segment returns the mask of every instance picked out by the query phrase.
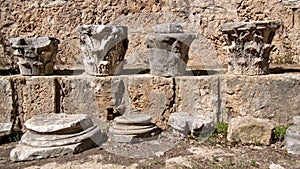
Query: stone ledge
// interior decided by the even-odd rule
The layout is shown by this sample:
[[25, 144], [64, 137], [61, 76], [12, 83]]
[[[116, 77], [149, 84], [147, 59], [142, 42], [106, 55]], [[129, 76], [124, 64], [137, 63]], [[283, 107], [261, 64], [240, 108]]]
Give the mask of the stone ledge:
[[180, 76], [172, 78], [159, 77], [146, 74], [138, 75], [130, 75], [99, 77], [84, 75], [40, 76], [31, 77], [18, 75], [10, 76], [2, 76], [0, 86], [1, 90], [0, 101], [3, 115], [0, 123], [6, 123], [11, 122], [15, 131], [17, 130], [24, 129], [24, 121], [37, 114], [48, 113], [65, 113], [69, 114], [82, 113], [93, 115], [94, 119], [109, 120], [118, 115], [134, 112], [144, 113], [152, 116], [154, 121], [159, 127], [166, 128], [170, 113], [177, 111], [184, 111], [195, 115], [199, 114], [212, 117], [216, 120], [223, 120], [227, 121], [233, 117], [249, 115], [253, 117], [271, 119], [281, 124], [289, 124], [293, 116], [299, 115], [300, 103], [300, 73], [286, 73], [284, 74], [276, 74], [257, 76], [220, 75], [200, 76]]

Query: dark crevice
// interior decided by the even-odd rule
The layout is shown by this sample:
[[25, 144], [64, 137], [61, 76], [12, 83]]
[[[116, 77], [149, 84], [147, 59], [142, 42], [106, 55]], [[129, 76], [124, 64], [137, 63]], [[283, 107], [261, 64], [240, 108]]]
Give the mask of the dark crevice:
[[57, 78], [54, 78], [54, 88], [55, 92], [54, 97], [54, 104], [55, 102], [54, 107], [55, 105], [54, 109], [55, 113], [60, 113], [60, 106], [61, 108], [60, 104], [61, 98], [60, 99], [61, 93], [60, 95], [61, 88], [60, 84]]

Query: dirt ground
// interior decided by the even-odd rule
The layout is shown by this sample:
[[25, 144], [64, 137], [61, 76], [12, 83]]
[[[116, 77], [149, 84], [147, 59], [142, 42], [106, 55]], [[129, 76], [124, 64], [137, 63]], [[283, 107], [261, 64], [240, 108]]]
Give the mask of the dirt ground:
[[282, 142], [278, 142], [268, 146], [245, 145], [239, 144], [234, 144], [218, 139], [210, 139], [202, 143], [198, 140], [187, 138], [181, 139], [171, 138], [167, 135], [166, 138], [134, 144], [129, 144], [108, 142], [99, 147], [88, 150], [79, 154], [67, 155], [61, 157], [22, 162], [10, 162], [9, 157], [10, 151], [16, 146], [16, 142], [1, 145], [0, 158], [0, 168], [13, 169], [21, 168], [36, 169], [61, 169], [94, 168], [107, 168], [111, 169], [118, 168], [167, 168], [171, 169], [176, 168], [247, 168], [263, 168], [282, 169], [279, 167], [295, 169], [300, 168], [300, 155], [292, 155], [287, 153]]

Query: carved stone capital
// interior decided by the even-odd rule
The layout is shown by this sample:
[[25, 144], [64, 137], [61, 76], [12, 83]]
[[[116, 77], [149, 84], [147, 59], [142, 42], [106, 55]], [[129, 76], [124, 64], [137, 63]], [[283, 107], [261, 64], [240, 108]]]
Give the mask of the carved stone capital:
[[226, 23], [222, 25], [220, 31], [222, 32], [226, 42], [228, 55], [228, 73], [234, 74], [251, 75], [257, 75], [268, 74], [270, 61], [269, 59], [270, 53], [273, 47], [271, 43], [276, 31], [279, 27], [281, 23], [277, 21], [256, 21], [254, 22], [244, 22], [230, 23]]
[[84, 25], [77, 28], [80, 34], [80, 38], [81, 50], [84, 56], [83, 60], [85, 68], [86, 73], [93, 75], [99, 76], [112, 75], [116, 74], [121, 67], [124, 60], [124, 57], [128, 47], [127, 31], [127, 27], [123, 26], [117, 26], [95, 25]]
[[163, 76], [174, 76], [183, 75], [186, 69], [186, 65], [189, 58], [188, 53], [190, 45], [195, 38], [195, 36], [191, 34], [183, 33], [181, 25], [171, 24], [159, 24], [161, 25], [156, 25], [152, 28], [154, 32], [147, 35], [146, 40], [147, 48], [149, 48], [150, 73], [154, 75]]
[[23, 75], [44, 75], [51, 74], [53, 73], [53, 69], [55, 57], [58, 51], [58, 45], [60, 42], [59, 40], [51, 37], [43, 37], [25, 38], [21, 38], [17, 37], [19, 38], [13, 38], [9, 39], [11, 46], [12, 51], [11, 49], [12, 54], [18, 58], [18, 64], [20, 69], [20, 73]]

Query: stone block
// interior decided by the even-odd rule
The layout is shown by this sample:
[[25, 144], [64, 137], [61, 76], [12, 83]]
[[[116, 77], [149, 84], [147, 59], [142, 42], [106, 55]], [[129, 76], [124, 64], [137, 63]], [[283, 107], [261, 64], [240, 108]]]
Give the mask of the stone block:
[[265, 145], [270, 145], [272, 140], [272, 131], [275, 127], [274, 123], [269, 120], [265, 119], [256, 118], [248, 117], [239, 117], [235, 118], [232, 118], [229, 123], [227, 138], [230, 141], [235, 141], [244, 143], [248, 143], [257, 144], [257, 143]]
[[56, 99], [55, 76], [31, 76], [33, 77], [16, 75], [16, 76], [11, 77], [11, 83], [13, 90], [13, 99], [15, 111], [16, 111], [15, 124], [14, 128], [18, 129], [22, 129], [24, 122], [33, 116], [38, 114], [51, 113], [57, 112], [56, 109]]
[[0, 77], [0, 123], [12, 123], [14, 118], [15, 113], [14, 115], [13, 98], [13, 92], [9, 77]]
[[292, 125], [286, 130], [285, 141], [285, 145], [288, 152], [288, 153], [295, 154], [300, 154], [300, 125]]
[[245, 116], [248, 115], [253, 117], [260, 118], [271, 119], [278, 122], [280, 125], [287, 124], [291, 123], [292, 117], [299, 115], [300, 104], [300, 75], [291, 73], [289, 74], [275, 74], [263, 76], [254, 77], [248, 76], [236, 76], [226, 75], [226, 96], [223, 98], [226, 102], [226, 111], [229, 117]]
[[223, 98], [223, 93], [225, 86], [225, 82], [224, 77], [220, 75], [221, 76], [189, 76], [175, 77], [175, 84], [176, 88], [175, 93], [176, 93], [175, 98], [175, 110], [178, 112], [186, 112], [192, 115], [201, 115], [206, 116], [218, 121], [221, 119], [225, 118], [226, 114], [222, 114], [224, 109], [222, 108], [224, 103]]
[[208, 117], [207, 117], [200, 115], [190, 115], [189, 113], [183, 112], [176, 112], [171, 114], [169, 119], [169, 123], [177, 135], [181, 136], [185, 136], [190, 133], [191, 135], [195, 136], [199, 136], [199, 138], [204, 139], [208, 138], [212, 133], [214, 131], [213, 120]]

